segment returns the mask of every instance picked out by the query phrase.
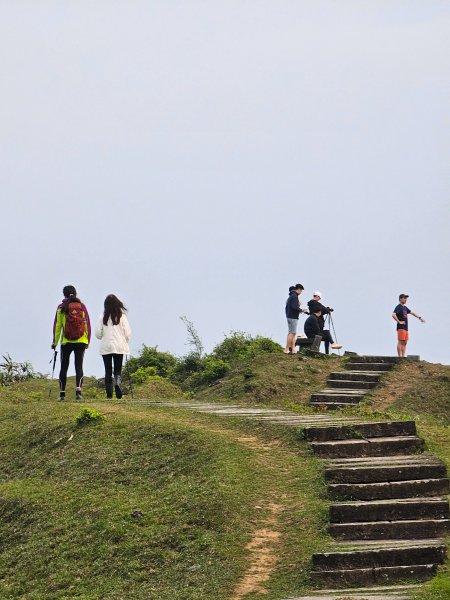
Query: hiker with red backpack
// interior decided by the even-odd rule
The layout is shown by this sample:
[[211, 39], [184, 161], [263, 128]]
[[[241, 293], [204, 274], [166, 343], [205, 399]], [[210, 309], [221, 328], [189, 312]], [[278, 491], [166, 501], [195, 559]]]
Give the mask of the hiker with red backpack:
[[117, 400], [122, 398], [121, 377], [124, 355], [129, 354], [129, 342], [131, 335], [131, 330], [126, 313], [127, 310], [121, 300], [113, 294], [110, 294], [105, 298], [103, 315], [99, 318], [95, 327], [95, 335], [100, 340], [100, 353], [103, 359], [105, 370], [105, 387], [108, 400], [113, 397], [113, 384]]
[[61, 342], [61, 365], [59, 377], [60, 389], [60, 393], [59, 400], [63, 402], [66, 398], [66, 390], [67, 373], [70, 361], [70, 356], [73, 351], [75, 359], [76, 385], [76, 400], [82, 401], [83, 364], [84, 354], [90, 343], [91, 332], [91, 328], [89, 315], [85, 305], [78, 299], [76, 290], [74, 286], [68, 285], [63, 288], [63, 292], [64, 298], [57, 308], [53, 326], [53, 338], [52, 349], [55, 349], [59, 342]]

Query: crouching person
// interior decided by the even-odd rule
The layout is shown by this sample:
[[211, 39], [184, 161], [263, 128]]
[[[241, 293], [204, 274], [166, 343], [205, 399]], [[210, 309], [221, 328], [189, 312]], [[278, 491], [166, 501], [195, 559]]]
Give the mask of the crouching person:
[[110, 294], [106, 298], [104, 302], [104, 312], [102, 317], [100, 317], [96, 325], [95, 332], [96, 337], [100, 340], [100, 353], [104, 361], [105, 373], [105, 387], [108, 400], [113, 397], [113, 384], [117, 400], [122, 398], [121, 381], [121, 377], [123, 362], [123, 356], [129, 353], [129, 340], [131, 336], [131, 329], [126, 314], [126, 309], [123, 303], [114, 295]]
[[313, 343], [315, 336], [323, 336], [323, 333], [321, 329], [320, 322], [320, 318], [322, 314], [321, 310], [316, 308], [315, 312], [312, 313], [306, 320], [304, 326], [304, 332], [308, 339]]

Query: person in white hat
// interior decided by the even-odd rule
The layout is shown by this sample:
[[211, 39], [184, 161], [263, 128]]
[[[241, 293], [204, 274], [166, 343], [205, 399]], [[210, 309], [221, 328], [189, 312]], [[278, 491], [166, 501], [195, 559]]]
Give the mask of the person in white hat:
[[329, 354], [330, 344], [332, 349], [341, 349], [343, 345], [335, 343], [331, 335], [330, 331], [324, 329], [325, 323], [325, 319], [324, 315], [329, 314], [335, 309], [327, 307], [320, 302], [322, 298], [322, 293], [319, 291], [315, 291], [312, 299], [308, 301], [308, 305], [309, 313], [313, 314], [321, 310], [321, 315], [318, 319], [319, 321], [319, 325], [321, 330], [322, 340], [325, 344], [325, 353]]

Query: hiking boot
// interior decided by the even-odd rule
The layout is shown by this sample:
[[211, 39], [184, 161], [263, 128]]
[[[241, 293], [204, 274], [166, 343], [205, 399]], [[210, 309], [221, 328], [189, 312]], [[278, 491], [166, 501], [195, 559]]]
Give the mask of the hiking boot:
[[60, 391], [59, 400], [60, 401], [65, 401], [66, 397], [65, 398], [65, 393], [64, 391]]
[[342, 345], [337, 343], [333, 343], [332, 345], [331, 343], [331, 348], [334, 349], [340, 349], [344, 346]]
[[121, 376], [119, 375], [115, 377], [115, 394], [117, 399], [121, 399], [123, 394], [120, 386], [121, 382]]
[[77, 389], [76, 392], [76, 401], [82, 401], [82, 393], [81, 389]]

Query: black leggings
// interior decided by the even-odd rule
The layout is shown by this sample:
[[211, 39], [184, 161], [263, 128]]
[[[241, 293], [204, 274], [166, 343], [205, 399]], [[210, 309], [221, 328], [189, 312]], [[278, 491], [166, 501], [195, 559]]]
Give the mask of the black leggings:
[[105, 382], [110, 382], [112, 378], [113, 374], [113, 363], [114, 365], [114, 378], [115, 378], [121, 375], [123, 360], [123, 354], [107, 354], [102, 356], [104, 362], [105, 370]]
[[67, 378], [67, 373], [70, 361], [70, 353], [74, 352], [75, 361], [76, 383], [76, 388], [81, 388], [83, 377], [83, 360], [86, 347], [86, 344], [80, 343], [69, 343], [71, 342], [61, 345], [61, 365], [59, 377], [60, 387], [60, 391], [65, 391]]

